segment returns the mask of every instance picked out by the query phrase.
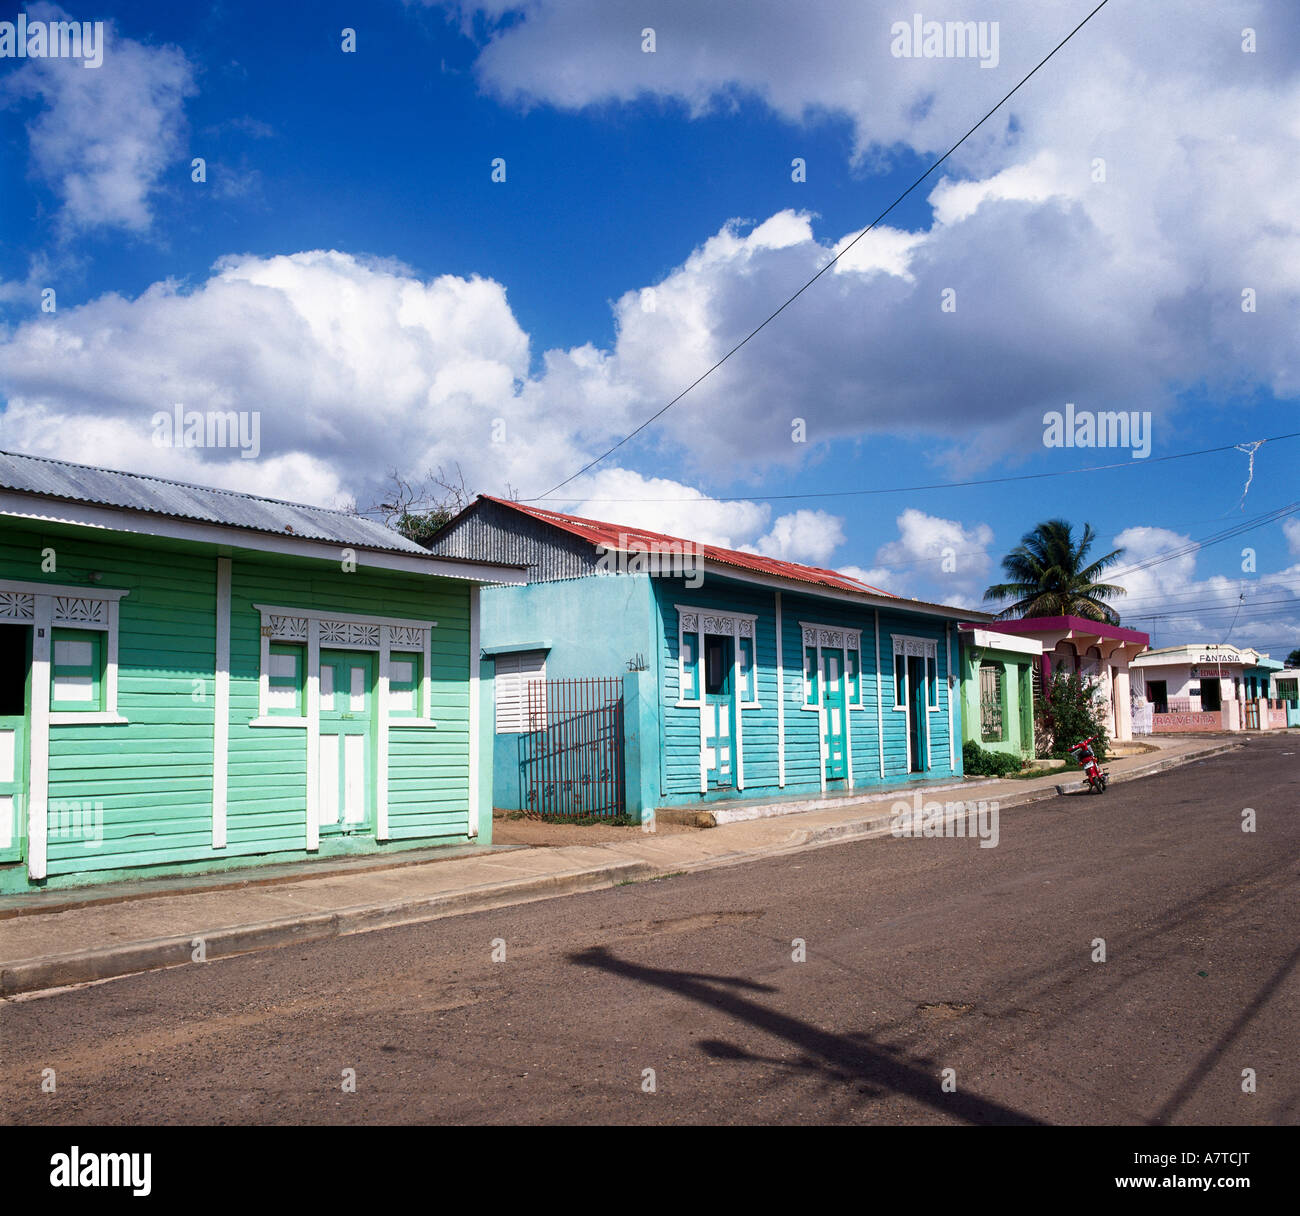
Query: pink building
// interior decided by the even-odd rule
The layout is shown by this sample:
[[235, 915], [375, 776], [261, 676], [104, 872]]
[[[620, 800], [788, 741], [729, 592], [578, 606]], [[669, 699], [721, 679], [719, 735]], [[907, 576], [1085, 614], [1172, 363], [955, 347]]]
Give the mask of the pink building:
[[1076, 616], [1059, 616], [999, 620], [984, 628], [1031, 638], [1042, 643], [1043, 651], [1035, 682], [1038, 688], [1046, 687], [1056, 669], [1095, 678], [1109, 707], [1108, 734], [1112, 741], [1132, 740], [1133, 724], [1129, 669], [1131, 661], [1148, 648], [1151, 637], [1146, 633]]

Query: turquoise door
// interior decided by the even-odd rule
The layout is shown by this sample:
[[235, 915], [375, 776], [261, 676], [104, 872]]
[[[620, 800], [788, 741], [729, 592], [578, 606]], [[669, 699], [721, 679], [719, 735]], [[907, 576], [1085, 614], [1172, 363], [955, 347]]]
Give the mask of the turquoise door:
[[914, 772], [922, 772], [928, 769], [927, 746], [927, 703], [926, 662], [924, 658], [907, 657], [907, 694], [910, 699], [908, 707], [909, 731], [909, 744], [911, 757], [910, 770]]
[[822, 650], [823, 667], [822, 696], [823, 706], [825, 774], [827, 780], [845, 779], [848, 773], [846, 705], [843, 664], [843, 653], [838, 650]]
[[25, 819], [31, 640], [31, 627], [19, 625], [2, 625], [0, 629], [0, 863], [22, 860], [25, 829]]
[[727, 636], [706, 635], [704, 647], [705, 685], [704, 710], [705, 749], [708, 785], [720, 788], [733, 786], [735, 782], [735, 720], [733, 668], [734, 664], [733, 639]]
[[372, 830], [375, 795], [375, 759], [373, 749], [374, 678], [375, 656], [358, 652], [322, 651], [320, 669], [319, 756], [320, 778], [320, 832], [338, 834], [368, 833]]

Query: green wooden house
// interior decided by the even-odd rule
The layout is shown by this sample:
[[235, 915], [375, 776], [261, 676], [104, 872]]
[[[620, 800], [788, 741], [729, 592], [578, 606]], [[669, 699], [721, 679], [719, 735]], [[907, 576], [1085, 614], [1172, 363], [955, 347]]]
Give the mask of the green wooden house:
[[965, 623], [959, 627], [961, 649], [960, 682], [963, 700], [962, 725], [962, 744], [974, 742], [984, 749], [1030, 760], [1035, 756], [1034, 711], [1034, 669], [1041, 661], [1043, 646], [1038, 640], [999, 631], [996, 626], [982, 627]]
[[478, 602], [481, 583], [522, 581], [517, 567], [438, 558], [374, 521], [343, 512], [0, 451], [0, 894], [111, 880], [490, 839], [490, 757], [479, 745], [481, 722], [491, 720], [491, 682], [479, 682]]

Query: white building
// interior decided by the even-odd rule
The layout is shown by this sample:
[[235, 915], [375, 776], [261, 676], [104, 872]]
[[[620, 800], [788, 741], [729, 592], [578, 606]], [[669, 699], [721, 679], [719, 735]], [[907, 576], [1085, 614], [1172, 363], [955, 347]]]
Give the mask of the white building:
[[1140, 686], [1153, 712], [1155, 732], [1177, 731], [1265, 729], [1286, 724], [1285, 709], [1275, 713], [1270, 703], [1270, 677], [1283, 665], [1252, 648], [1241, 648], [1227, 644], [1191, 644], [1150, 650], [1130, 662], [1136, 693]]

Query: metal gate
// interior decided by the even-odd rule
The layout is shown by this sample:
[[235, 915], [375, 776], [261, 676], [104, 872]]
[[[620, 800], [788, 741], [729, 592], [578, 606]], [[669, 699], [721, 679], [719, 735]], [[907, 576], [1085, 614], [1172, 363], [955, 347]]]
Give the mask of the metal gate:
[[624, 813], [623, 730], [622, 681], [621, 677], [536, 680], [528, 682], [528, 732], [524, 741], [525, 808], [529, 817], [545, 819], [612, 818]]
[[1249, 698], [1244, 702], [1245, 714], [1245, 729], [1254, 730], [1260, 729], [1260, 716], [1259, 701], [1253, 698]]

